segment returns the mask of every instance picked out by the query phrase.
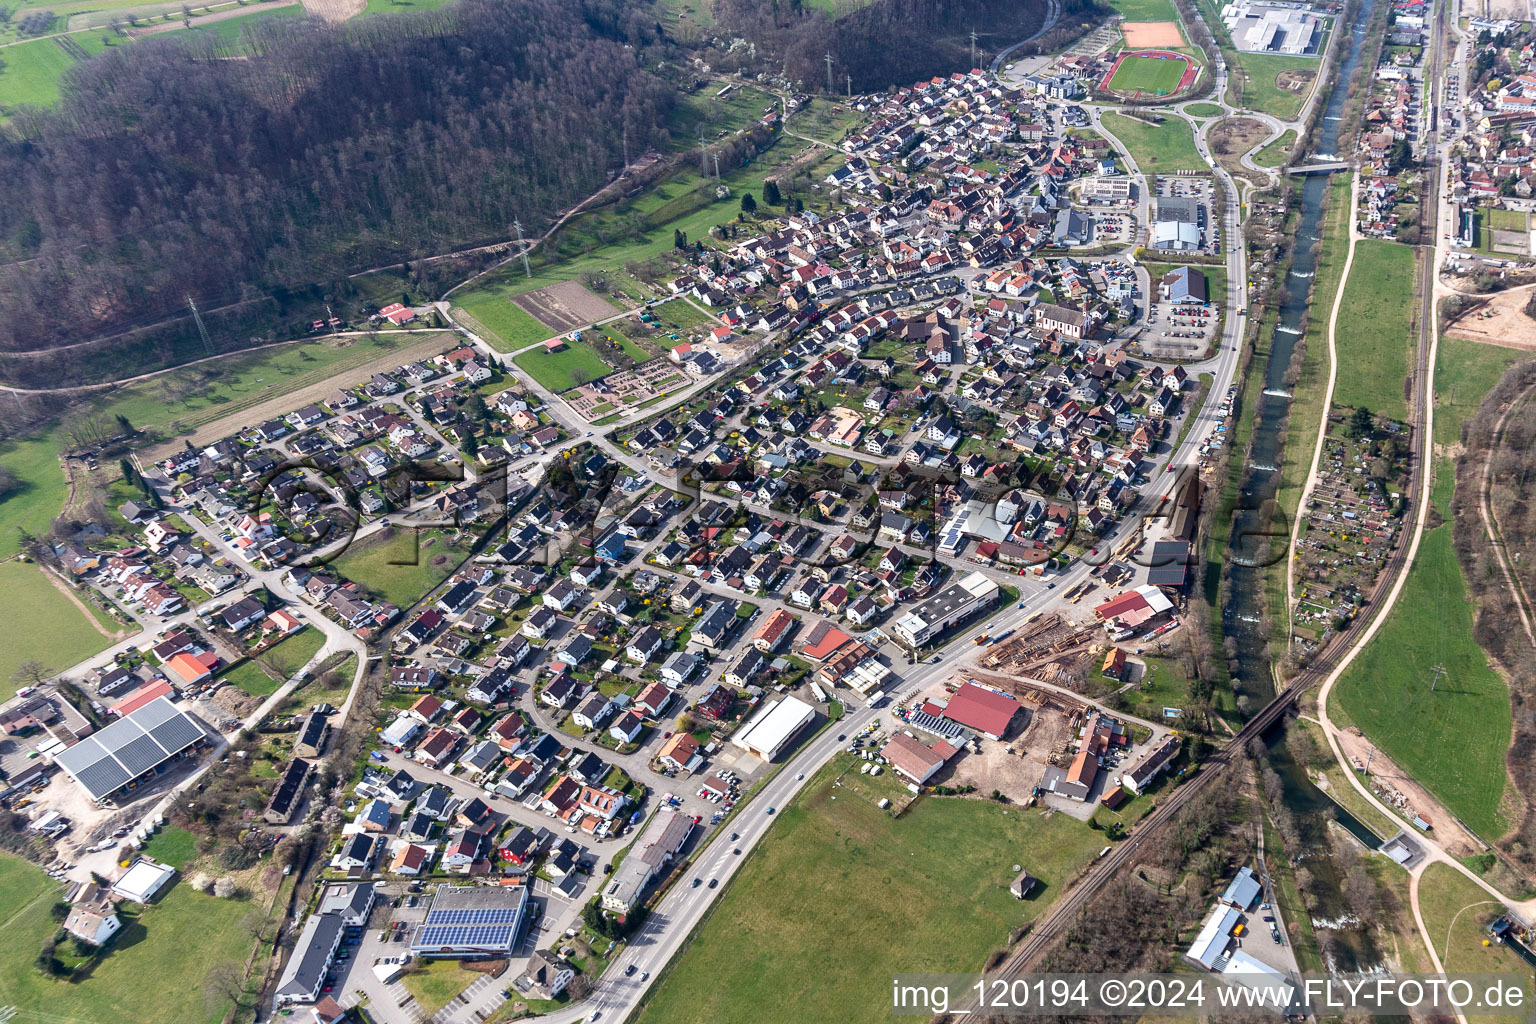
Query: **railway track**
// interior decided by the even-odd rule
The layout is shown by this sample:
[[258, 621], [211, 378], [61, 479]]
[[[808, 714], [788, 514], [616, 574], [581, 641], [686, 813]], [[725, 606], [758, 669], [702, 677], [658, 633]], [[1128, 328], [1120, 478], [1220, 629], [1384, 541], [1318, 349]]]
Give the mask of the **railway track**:
[[[1030, 934], [993, 971], [1000, 974], [1019, 974], [1039, 958], [1095, 895], [1101, 892], [1120, 871], [1130, 865], [1145, 838], [1170, 822], [1225, 769], [1241, 758], [1246, 742], [1265, 733], [1301, 694], [1324, 680], [1356, 644], [1378, 612], [1373, 606], [1370, 614], [1358, 614], [1344, 630], [1200, 768], [1200, 772], [1178, 787], [1135, 827], [1132, 837], [1092, 864], [1076, 886], [1034, 926]], [[1435, 324], [1433, 289], [1435, 274], [1433, 238], [1420, 270], [1419, 332], [1414, 373], [1413, 463], [1407, 494], [1422, 494], [1422, 474], [1428, 472], [1432, 439], [1426, 435], [1426, 408], [1431, 399], [1428, 357]], [[1373, 603], [1388, 593], [1399, 572], [1403, 571], [1421, 507], [1410, 506], [1392, 552], [1379, 575], [1371, 599]], [[1426, 180], [1437, 181], [1437, 134], [1431, 132], [1424, 152], [1434, 155], [1426, 167]], [[1438, 26], [1440, 39], [1433, 49], [1430, 74], [1438, 77], [1445, 35], [1442, 11]], [[1438, 189], [1429, 188], [1424, 223], [1438, 225]]]

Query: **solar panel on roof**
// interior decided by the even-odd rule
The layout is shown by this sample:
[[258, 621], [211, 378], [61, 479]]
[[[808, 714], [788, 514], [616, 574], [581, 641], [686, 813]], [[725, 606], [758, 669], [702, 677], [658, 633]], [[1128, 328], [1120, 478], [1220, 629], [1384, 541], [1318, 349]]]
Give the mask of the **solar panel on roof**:
[[108, 757], [104, 757], [74, 773], [77, 780], [96, 799], [111, 793], [129, 781], [132, 777], [125, 769], [114, 760]]
[[55, 759], [59, 766], [72, 774], [76, 774], [105, 755], [106, 751], [95, 736], [90, 736], [63, 751]]
[[150, 770], [166, 758], [167, 752], [151, 737], [146, 735], [133, 740], [115, 750], [116, 759], [127, 769], [130, 776], [136, 777]]
[[150, 732], [154, 739], [169, 752], [174, 753], [186, 748], [199, 740], [203, 735], [202, 730], [192, 721], [185, 717], [177, 717], [155, 727]]
[[147, 732], [152, 731], [154, 727], [170, 720], [180, 718], [184, 713], [166, 698], [162, 696], [151, 701], [142, 708], [134, 712], [129, 720]]

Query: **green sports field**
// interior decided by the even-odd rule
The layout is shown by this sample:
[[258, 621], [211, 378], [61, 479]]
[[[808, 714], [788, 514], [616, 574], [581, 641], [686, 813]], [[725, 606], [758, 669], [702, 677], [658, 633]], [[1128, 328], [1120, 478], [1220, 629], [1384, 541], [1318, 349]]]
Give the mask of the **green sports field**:
[[1185, 61], [1152, 57], [1132, 56], [1123, 59], [1110, 80], [1110, 88], [1116, 92], [1128, 95], [1170, 95], [1176, 90], [1188, 66]]

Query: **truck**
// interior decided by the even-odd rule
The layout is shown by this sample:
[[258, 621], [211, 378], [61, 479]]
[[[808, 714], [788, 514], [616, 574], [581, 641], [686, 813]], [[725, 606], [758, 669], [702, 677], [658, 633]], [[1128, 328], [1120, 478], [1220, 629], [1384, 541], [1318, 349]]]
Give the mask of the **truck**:
[[867, 698], [866, 705], [869, 708], [876, 708], [882, 705], [886, 698], [887, 694], [883, 691], [876, 691]]
[[827, 702], [829, 698], [822, 686], [816, 682], [811, 682], [811, 689], [818, 702]]

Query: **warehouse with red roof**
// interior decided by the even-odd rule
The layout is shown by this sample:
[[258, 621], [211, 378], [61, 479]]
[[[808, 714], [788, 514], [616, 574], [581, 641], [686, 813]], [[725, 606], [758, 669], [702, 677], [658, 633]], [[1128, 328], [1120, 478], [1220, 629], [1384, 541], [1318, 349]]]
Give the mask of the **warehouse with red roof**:
[[1009, 729], [1015, 717], [1022, 709], [1020, 703], [1013, 698], [967, 681], [949, 700], [943, 712], [944, 718], [996, 740], [1002, 739]]

